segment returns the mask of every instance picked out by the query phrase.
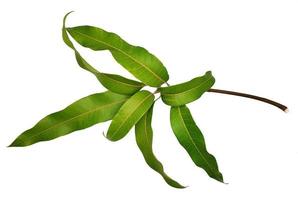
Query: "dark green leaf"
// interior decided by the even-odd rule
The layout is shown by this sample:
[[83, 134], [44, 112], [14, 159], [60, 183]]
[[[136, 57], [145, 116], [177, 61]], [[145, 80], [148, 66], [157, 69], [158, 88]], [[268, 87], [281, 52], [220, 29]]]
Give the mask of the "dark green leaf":
[[170, 119], [172, 128], [180, 144], [183, 146], [190, 156], [195, 164], [199, 167], [203, 168], [207, 173], [211, 177], [223, 183], [223, 178], [221, 173], [219, 172], [218, 167], [216, 160], [213, 155], [209, 154], [206, 148], [204, 138], [200, 130], [193, 119], [190, 112], [188, 108], [184, 105], [185, 106], [173, 107], [171, 109]]
[[76, 41], [83, 46], [89, 48], [93, 50], [109, 50], [116, 61], [126, 69], [133, 75], [144, 83], [150, 86], [154, 87], [158, 87], [167, 81], [169, 77], [166, 69], [160, 60], [143, 48], [138, 46], [134, 46], [129, 44], [117, 35], [99, 28], [90, 26], [79, 26], [77, 27], [67, 28], [67, 30]]
[[112, 119], [122, 105], [128, 98], [128, 96], [117, 94], [110, 92], [105, 92], [103, 93], [97, 93], [83, 98], [71, 104], [71, 105], [60, 111], [49, 115], [44, 118], [37, 123], [34, 127], [22, 133], [10, 146], [26, 146], [42, 141], [46, 141], [51, 140], [78, 130], [84, 129], [89, 127], [100, 122], [104, 122]]
[[153, 104], [151, 107], [143, 117], [136, 123], [135, 127], [135, 131], [136, 141], [138, 146], [142, 153], [147, 164], [154, 170], [159, 173], [170, 186], [177, 188], [185, 188], [177, 182], [168, 176], [164, 171], [162, 163], [156, 158], [154, 154], [152, 149], [153, 131], [151, 125], [153, 108]]
[[185, 105], [186, 104], [196, 100], [201, 97], [202, 94], [212, 87], [215, 82], [215, 80], [210, 71], [207, 71], [204, 76], [201, 76], [184, 83], [172, 86], [159, 88], [163, 102], [168, 105], [175, 106]]
[[143, 87], [144, 87], [144, 84], [133, 80], [128, 79], [124, 77], [118, 75], [102, 73], [97, 70], [88, 63], [80, 54], [76, 49], [75, 47], [68, 36], [65, 26], [67, 16], [71, 13], [67, 13], [69, 14], [66, 14], [63, 21], [62, 36], [65, 43], [69, 47], [74, 50], [77, 62], [79, 66], [88, 71], [94, 74], [104, 87], [113, 92], [121, 94], [129, 95], [133, 94], [138, 91]]
[[129, 99], [127, 101], [120, 109], [113, 119], [107, 133], [107, 138], [112, 141], [116, 141], [119, 140], [125, 136], [129, 131], [140, 119], [149, 109], [153, 103], [154, 101], [154, 95], [148, 91], [144, 90], [140, 91], [135, 94]]

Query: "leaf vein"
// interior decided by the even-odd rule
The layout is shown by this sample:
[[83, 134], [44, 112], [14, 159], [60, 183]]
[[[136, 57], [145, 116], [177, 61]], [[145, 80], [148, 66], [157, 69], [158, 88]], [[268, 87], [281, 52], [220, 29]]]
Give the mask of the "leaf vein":
[[211, 79], [214, 77], [209, 77], [208, 79], [202, 82], [198, 85], [195, 87], [189, 89], [182, 92], [176, 93], [164, 93], [161, 95], [166, 96], [171, 96], [180, 95], [195, 89], [199, 87], [200, 87], [206, 83]]
[[94, 112], [102, 108], [108, 107], [112, 105], [120, 103], [124, 101], [126, 101], [126, 99], [124, 100], [119, 101], [104, 105], [104, 106], [97, 107], [96, 109], [90, 110], [86, 112], [82, 113], [81, 114], [64, 121], [54, 125], [55, 126], [52, 126], [30, 137], [27, 137], [27, 139], [31, 139], [41, 135], [46, 131], [47, 131], [56, 127], [60, 125], [65, 124], [72, 120], [77, 118], [88, 114], [92, 112]]
[[130, 114], [126, 116], [126, 117], [118, 127], [111, 135], [110, 138], [114, 138], [113, 137], [120, 129], [120, 127], [121, 129], [123, 125], [128, 119], [135, 110], [137, 110], [140, 105], [152, 95], [151, 93], [149, 94], [148, 95], [148, 96], [141, 101], [136, 107], [135, 105], [135, 109], [131, 112], [130, 113]]
[[184, 128], [186, 129], [187, 134], [195, 148], [203, 159], [207, 165], [209, 169], [213, 171], [215, 169], [209, 165], [209, 163], [203, 155], [201, 151], [199, 150], [190, 134], [188, 128], [187, 128], [181, 113], [180, 107], [178, 107], [179, 114], [182, 120]]
[[140, 62], [137, 60], [132, 56], [126, 53], [122, 50], [103, 41], [97, 39], [86, 34], [85, 34], [75, 31], [72, 32], [76, 32], [76, 33], [84, 36], [88, 38], [96, 41], [105, 45], [109, 46], [109, 47], [118, 51], [130, 58], [135, 62], [142, 66], [153, 75], [158, 79], [164, 83], [165, 82], [167, 81], [164, 80], [154, 72], [147, 66], [141, 62]]

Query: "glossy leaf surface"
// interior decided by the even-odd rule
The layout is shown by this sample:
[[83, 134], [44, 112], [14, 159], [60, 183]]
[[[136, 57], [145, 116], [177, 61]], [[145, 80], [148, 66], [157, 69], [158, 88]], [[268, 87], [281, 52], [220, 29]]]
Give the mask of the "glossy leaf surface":
[[106, 92], [102, 93], [97, 93], [83, 98], [73, 103], [69, 106], [62, 110], [47, 116], [38, 122], [35, 126], [28, 130], [24, 132], [18, 137], [15, 140], [10, 146], [26, 146], [42, 141], [46, 141], [51, 140], [78, 130], [84, 129], [89, 127], [100, 122], [104, 122], [112, 119], [117, 112], [124, 103], [128, 98], [128, 96], [117, 94], [110, 92]]
[[67, 30], [70, 34], [77, 42], [83, 46], [97, 51], [102, 50], [109, 50], [116, 61], [126, 69], [133, 75], [147, 85], [154, 87], [158, 87], [164, 83], [169, 79], [168, 73], [166, 69], [159, 59], [142, 47], [130, 45], [120, 37], [114, 33], [105, 31], [105, 30], [96, 27], [90, 26], [79, 26], [77, 27], [67, 28]]
[[161, 97], [164, 103], [171, 106], [177, 106], [184, 105], [186, 104], [194, 101], [201, 97], [202, 94], [212, 87], [215, 82], [215, 80], [210, 71], [208, 71], [202, 76], [193, 79], [187, 82], [180, 84], [167, 87], [158, 88], [161, 94]]
[[111, 123], [107, 133], [107, 138], [112, 141], [116, 141], [119, 140], [125, 136], [129, 131], [140, 119], [149, 109], [153, 103], [154, 101], [154, 95], [148, 91], [144, 90], [138, 92], [128, 99], [126, 103], [122, 106], [117, 114], [116, 114]]
[[138, 146], [142, 153], [147, 164], [154, 170], [161, 175], [168, 184], [173, 187], [178, 188], [183, 188], [185, 187], [179, 184], [179, 183], [168, 176], [164, 171], [163, 165], [162, 164], [156, 157], [153, 152], [152, 146], [153, 136], [153, 132], [151, 124], [152, 118], [153, 108], [153, 104], [152, 106], [143, 117], [139, 120], [135, 126], [135, 131], [136, 141]]
[[195, 123], [189, 110], [186, 106], [181, 106], [177, 107], [171, 107], [170, 118], [171, 124], [173, 131], [177, 138], [180, 144], [183, 146], [190, 156], [195, 164], [199, 167], [203, 168], [207, 173], [211, 177], [223, 183], [223, 177], [219, 170], [215, 157], [213, 155], [209, 154], [206, 148], [205, 141], [202, 133]]
[[144, 85], [143, 83], [136, 81], [128, 79], [119, 75], [103, 73], [100, 72], [88, 63], [80, 54], [77, 50], [68, 36], [65, 26], [66, 19], [67, 17], [70, 13], [68, 13], [64, 18], [63, 22], [62, 33], [63, 40], [67, 46], [74, 50], [76, 59], [79, 66], [95, 75], [104, 87], [113, 92], [121, 94], [130, 95], [135, 93], [141, 89]]

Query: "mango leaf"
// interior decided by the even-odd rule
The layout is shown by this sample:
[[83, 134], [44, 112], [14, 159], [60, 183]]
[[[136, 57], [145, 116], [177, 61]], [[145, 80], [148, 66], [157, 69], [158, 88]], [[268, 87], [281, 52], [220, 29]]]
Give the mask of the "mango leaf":
[[202, 94], [212, 87], [215, 82], [215, 80], [210, 71], [207, 71], [204, 76], [197, 77], [187, 82], [180, 84], [167, 87], [163, 87], [159, 88], [160, 94], [161, 92], [161, 97], [164, 103], [171, 106], [177, 106], [184, 105], [191, 102], [196, 100], [201, 97]]
[[130, 45], [115, 33], [108, 32], [102, 29], [96, 27], [90, 26], [79, 26], [77, 27], [67, 28], [67, 30], [70, 34], [77, 42], [83, 46], [91, 49], [96, 51], [105, 50], [109, 50], [116, 61], [126, 69], [133, 75], [147, 85], [154, 87], [158, 87], [167, 81], [169, 77], [167, 70], [159, 59], [142, 47]]
[[213, 155], [209, 154], [206, 148], [204, 137], [194, 121], [188, 108], [184, 105], [185, 106], [173, 107], [171, 108], [170, 117], [171, 125], [174, 132], [180, 144], [183, 146], [190, 156], [195, 164], [199, 167], [203, 168], [207, 173], [211, 177], [223, 183], [223, 176], [219, 171], [218, 166], [216, 160]]
[[170, 186], [177, 188], [185, 188], [177, 182], [168, 176], [164, 171], [162, 163], [156, 158], [154, 154], [152, 149], [153, 131], [151, 125], [153, 109], [154, 103], [151, 107], [143, 117], [136, 123], [135, 127], [135, 131], [136, 141], [138, 146], [142, 153], [147, 164], [154, 170], [159, 173]]
[[76, 49], [72, 42], [68, 36], [65, 25], [67, 17], [71, 13], [73, 12], [70, 12], [65, 15], [63, 20], [62, 35], [63, 40], [65, 44], [69, 47], [74, 50], [77, 62], [79, 65], [79, 66], [95, 75], [96, 75], [100, 72], [90, 65], [80, 54]]
[[84, 129], [89, 127], [100, 122], [104, 122], [112, 119], [122, 105], [128, 98], [128, 96], [113, 93], [108, 91], [108, 92], [92, 94], [92, 95], [85, 97], [73, 103], [64, 109], [58, 112], [51, 114], [47, 116], [41, 120], [32, 128], [24, 132], [19, 136], [15, 140], [9, 147], [14, 147], [27, 146], [42, 141], [46, 141], [51, 140], [78, 130]]
[[101, 83], [104, 87], [113, 92], [126, 95], [131, 95], [135, 93], [141, 89], [144, 85], [143, 83], [128, 79], [119, 75], [103, 73], [98, 73], [96, 76], [97, 78]]
[[140, 119], [149, 109], [153, 103], [154, 101], [154, 95], [148, 91], [144, 90], [140, 91], [135, 94], [123, 104], [118, 113], [116, 114], [111, 123], [107, 133], [107, 138], [112, 141], [116, 141], [119, 140], [125, 136], [129, 131]]
[[113, 74], [102, 73], [100, 72], [88, 63], [80, 54], [76, 49], [75, 47], [68, 36], [65, 26], [66, 19], [67, 17], [71, 12], [67, 14], [66, 14], [63, 20], [62, 34], [63, 40], [67, 46], [74, 50], [76, 59], [79, 66], [95, 75], [104, 87], [113, 92], [126, 95], [130, 95], [135, 93], [141, 89], [145, 85], [142, 83], [137, 81], [131, 80], [121, 76]]

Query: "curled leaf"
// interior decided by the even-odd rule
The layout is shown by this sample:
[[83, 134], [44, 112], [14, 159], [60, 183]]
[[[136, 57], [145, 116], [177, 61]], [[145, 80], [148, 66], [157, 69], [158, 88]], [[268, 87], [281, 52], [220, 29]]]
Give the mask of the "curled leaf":
[[184, 105], [185, 106], [171, 107], [170, 118], [171, 124], [173, 131], [177, 138], [180, 144], [183, 146], [190, 156], [195, 164], [199, 167], [203, 168], [207, 173], [211, 177], [223, 183], [223, 177], [219, 170], [215, 157], [213, 155], [209, 154], [206, 148], [205, 141], [203, 135], [193, 119], [190, 112], [188, 108]]
[[114, 141], [120, 140], [122, 138], [126, 135], [129, 131], [140, 119], [149, 109], [153, 103], [154, 101], [154, 95], [148, 91], [144, 90], [138, 92], [128, 99], [126, 103], [120, 108], [118, 112], [113, 119], [111, 123], [106, 136], [109, 140]]
[[154, 170], [159, 173], [170, 186], [177, 188], [183, 188], [185, 187], [179, 184], [179, 183], [168, 176], [164, 171], [162, 163], [156, 158], [154, 154], [152, 149], [153, 131], [151, 125], [153, 109], [153, 104], [152, 106], [135, 125], [135, 131], [136, 141], [138, 146], [142, 153], [147, 164]]
[[116, 61], [126, 69], [133, 75], [147, 85], [154, 87], [158, 87], [167, 81], [169, 78], [167, 70], [159, 59], [142, 47], [130, 45], [115, 33], [109, 32], [99, 28], [91, 26], [79, 26], [77, 27], [67, 28], [67, 30], [70, 34], [77, 42], [83, 46], [91, 49], [96, 51], [105, 50], [109, 50]]
[[73, 12], [70, 12], [66, 14], [63, 19], [62, 36], [64, 43], [69, 47], [74, 50], [76, 59], [79, 66], [95, 75], [96, 75], [100, 72], [89, 64], [80, 54], [76, 49], [72, 42], [68, 36], [65, 25], [68, 15], [72, 13]]
[[160, 94], [161, 92], [161, 97], [164, 103], [171, 106], [177, 106], [184, 105], [191, 102], [196, 100], [201, 97], [202, 94], [212, 87], [215, 82], [215, 80], [210, 71], [207, 71], [204, 76], [197, 77], [187, 82], [167, 87], [163, 87], [159, 88]]
[[128, 98], [128, 96], [113, 93], [108, 91], [108, 92], [92, 94], [92, 95], [85, 97], [73, 103], [64, 109], [60, 111], [54, 113], [47, 116], [38, 122], [35, 126], [28, 130], [24, 132], [14, 140], [10, 147], [23, 146], [27, 146], [42, 141], [48, 141], [75, 131], [87, 128], [93, 125], [98, 123], [107, 121], [112, 119], [122, 105]]
[[130, 95], [135, 93], [141, 89], [145, 85], [142, 83], [137, 81], [131, 80], [121, 76], [113, 74], [102, 73], [100, 72], [88, 63], [80, 54], [76, 49], [75, 47], [68, 36], [65, 26], [66, 19], [67, 17], [71, 12], [67, 14], [66, 14], [63, 20], [62, 34], [63, 40], [67, 46], [74, 50], [76, 59], [79, 66], [95, 75], [104, 87], [111, 91], [119, 94]]

